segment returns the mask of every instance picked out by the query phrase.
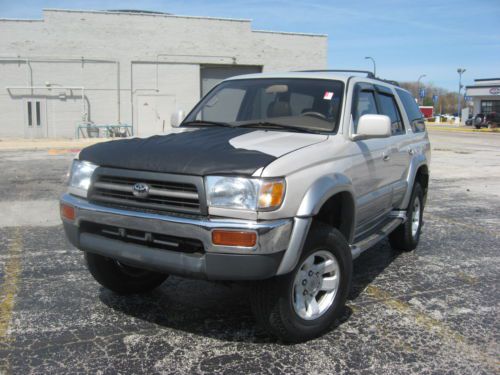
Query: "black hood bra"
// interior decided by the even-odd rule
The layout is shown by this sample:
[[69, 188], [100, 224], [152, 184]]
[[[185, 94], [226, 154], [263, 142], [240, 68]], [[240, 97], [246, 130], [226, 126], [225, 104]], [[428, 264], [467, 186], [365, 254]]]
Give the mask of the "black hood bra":
[[100, 143], [87, 147], [80, 152], [79, 159], [88, 161], [100, 166], [125, 169], [201, 176], [219, 174], [251, 175], [260, 168], [266, 166], [276, 159], [276, 157], [259, 151], [235, 148], [229, 143], [232, 138], [255, 131], [255, 129], [210, 127], [180, 133], [149, 137], [144, 139], [137, 138]]

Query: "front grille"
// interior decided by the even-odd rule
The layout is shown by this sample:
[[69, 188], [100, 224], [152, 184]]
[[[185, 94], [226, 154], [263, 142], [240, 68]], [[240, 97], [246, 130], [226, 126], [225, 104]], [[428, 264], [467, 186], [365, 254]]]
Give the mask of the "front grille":
[[[200, 198], [200, 191], [203, 191], [202, 179], [192, 176], [182, 176], [138, 171], [118, 170], [107, 168], [98, 168], [94, 176], [92, 185], [89, 195], [89, 200], [98, 203], [102, 203], [120, 208], [129, 208], [134, 210], [164, 213], [169, 212], [179, 212], [197, 215], [202, 214], [204, 208]], [[134, 186], [138, 183], [146, 184], [149, 189], [147, 196], [140, 196], [134, 195]], [[205, 198], [202, 193], [201, 198]]]
[[82, 222], [80, 226], [82, 232], [94, 234], [124, 242], [137, 244], [166, 250], [190, 253], [204, 253], [204, 248], [202, 242], [198, 240], [178, 237], [157, 233], [147, 232], [139, 230], [125, 228], [89, 222]]

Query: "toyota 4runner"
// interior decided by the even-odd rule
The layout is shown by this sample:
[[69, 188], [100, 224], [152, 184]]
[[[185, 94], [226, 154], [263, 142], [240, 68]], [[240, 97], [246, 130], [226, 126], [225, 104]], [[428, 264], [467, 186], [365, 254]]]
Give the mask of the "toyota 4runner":
[[68, 192], [61, 197], [61, 214], [66, 234], [72, 244], [83, 251], [89, 271], [101, 285], [119, 294], [142, 293], [157, 287], [170, 275], [213, 280], [252, 281], [251, 303], [258, 323], [271, 334], [287, 342], [303, 341], [320, 335], [342, 314], [351, 283], [353, 258], [388, 236], [392, 248], [402, 251], [414, 250], [419, 241], [429, 181], [430, 146], [421, 113], [413, 97], [394, 82], [343, 71], [306, 71], [281, 74], [256, 74], [228, 78], [210, 91], [184, 119], [181, 111], [172, 116], [172, 134], [99, 143], [82, 150], [70, 169]]

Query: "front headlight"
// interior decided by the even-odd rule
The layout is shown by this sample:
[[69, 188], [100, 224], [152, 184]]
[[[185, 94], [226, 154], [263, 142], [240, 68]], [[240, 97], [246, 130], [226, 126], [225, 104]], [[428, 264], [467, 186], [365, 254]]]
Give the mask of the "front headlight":
[[69, 188], [69, 192], [76, 195], [86, 198], [87, 196], [87, 192], [90, 186], [92, 175], [94, 171], [98, 166], [92, 163], [86, 161], [74, 160], [71, 169], [68, 182]]
[[208, 205], [213, 207], [248, 210], [272, 210], [278, 208], [281, 204], [283, 200], [285, 191], [285, 183], [284, 179], [260, 179], [236, 177], [218, 176], [209, 176], [205, 178], [206, 193]]

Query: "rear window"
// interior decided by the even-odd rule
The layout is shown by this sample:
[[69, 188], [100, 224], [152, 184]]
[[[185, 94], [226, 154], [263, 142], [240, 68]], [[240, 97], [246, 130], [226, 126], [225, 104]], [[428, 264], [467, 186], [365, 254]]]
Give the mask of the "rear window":
[[420, 110], [413, 97], [409, 93], [405, 91], [400, 89], [396, 89], [397, 93], [399, 97], [402, 102], [409, 119], [412, 128], [414, 132], [421, 132], [425, 131], [425, 125], [423, 115]]

